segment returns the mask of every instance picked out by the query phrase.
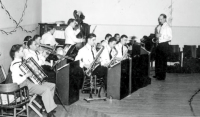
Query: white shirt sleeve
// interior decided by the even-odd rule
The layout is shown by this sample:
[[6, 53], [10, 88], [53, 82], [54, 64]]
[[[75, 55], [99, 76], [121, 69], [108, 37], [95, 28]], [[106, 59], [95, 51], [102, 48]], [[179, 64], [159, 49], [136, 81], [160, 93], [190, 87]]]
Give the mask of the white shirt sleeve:
[[51, 46], [58, 45], [58, 44], [53, 36], [49, 36], [50, 39], [48, 39], [52, 41], [50, 43]]
[[11, 65], [10, 69], [12, 73], [12, 75], [13, 83], [17, 83], [19, 85], [20, 84], [27, 79], [25, 76], [25, 74], [21, 71], [19, 67], [20, 65], [20, 63], [15, 63], [17, 64]]
[[65, 34], [66, 40], [69, 39], [74, 42], [77, 43], [83, 42], [82, 39], [77, 39], [76, 36], [80, 31], [81, 30], [74, 31], [73, 29], [67, 28], [66, 27]]
[[160, 36], [159, 41], [160, 43], [165, 42], [172, 40], [172, 31], [171, 27], [167, 24], [162, 24], [165, 26], [161, 27], [160, 31], [161, 37]]
[[79, 60], [80, 66], [82, 69], [84, 65], [83, 60], [83, 52], [80, 50], [79, 50], [77, 55], [75, 59], [75, 61]]
[[108, 57], [110, 57], [107, 49], [105, 48], [102, 53], [101, 56], [100, 60], [102, 65], [105, 65], [109, 63], [110, 62], [110, 58]]

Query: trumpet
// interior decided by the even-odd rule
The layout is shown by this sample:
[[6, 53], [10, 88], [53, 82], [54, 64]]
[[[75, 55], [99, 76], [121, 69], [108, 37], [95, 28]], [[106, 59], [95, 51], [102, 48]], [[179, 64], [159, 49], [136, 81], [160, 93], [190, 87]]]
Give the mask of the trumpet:
[[61, 59], [64, 58], [72, 60], [73, 60], [75, 59], [71, 57], [58, 54], [55, 52], [56, 48], [56, 44], [55, 46], [51, 46], [44, 44], [39, 44], [39, 46], [43, 48], [43, 49], [47, 51], [46, 53], [49, 55], [50, 54], [52, 54], [60, 57]]
[[56, 45], [54, 46], [52, 46], [44, 44], [38, 44], [40, 47], [46, 50], [51, 51], [55, 51], [56, 47]]
[[75, 59], [69, 56], [66, 56], [58, 54], [54, 52], [47, 52], [49, 51], [45, 52], [48, 54], [52, 54], [60, 57], [60, 59], [66, 58], [67, 59], [73, 60]]

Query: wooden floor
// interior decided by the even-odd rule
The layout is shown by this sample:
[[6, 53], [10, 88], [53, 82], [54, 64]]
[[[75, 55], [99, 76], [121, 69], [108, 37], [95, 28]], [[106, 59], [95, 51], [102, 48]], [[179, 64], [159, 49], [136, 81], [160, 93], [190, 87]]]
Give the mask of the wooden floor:
[[[200, 74], [178, 74], [172, 73], [167, 75], [166, 81], [158, 81], [152, 78], [152, 84], [144, 88], [138, 90], [127, 97], [121, 100], [109, 99], [106, 101], [99, 101], [88, 103], [83, 100], [83, 98], [89, 95], [81, 95], [79, 101], [67, 107], [68, 113], [65, 112], [63, 108], [59, 104], [56, 110], [56, 117], [183, 117], [181, 116], [187, 117], [200, 116], [200, 93], [195, 96], [192, 102], [192, 106], [189, 105], [188, 101], [191, 97], [200, 87]], [[32, 110], [30, 117], [38, 117]], [[191, 108], [191, 106], [193, 108], [193, 112]]]

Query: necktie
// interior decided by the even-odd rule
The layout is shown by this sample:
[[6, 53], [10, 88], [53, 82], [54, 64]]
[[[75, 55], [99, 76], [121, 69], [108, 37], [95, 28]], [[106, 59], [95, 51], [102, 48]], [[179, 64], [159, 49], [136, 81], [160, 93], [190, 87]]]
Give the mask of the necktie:
[[38, 51], [35, 51], [38, 61], [39, 59], [37, 52]]
[[109, 53], [110, 61], [112, 59], [112, 55], [111, 54], [112, 50], [111, 49]]
[[122, 46], [122, 57], [123, 55], [123, 44]]

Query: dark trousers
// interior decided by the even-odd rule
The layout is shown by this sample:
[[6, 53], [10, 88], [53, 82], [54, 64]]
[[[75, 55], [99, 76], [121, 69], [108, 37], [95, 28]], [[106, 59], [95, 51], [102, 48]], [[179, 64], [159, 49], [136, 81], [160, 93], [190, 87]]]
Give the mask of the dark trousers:
[[157, 79], [161, 80], [165, 80], [166, 76], [167, 64], [167, 59], [169, 52], [169, 46], [168, 42], [163, 42], [165, 43], [159, 43], [157, 47], [156, 46], [155, 54], [156, 52], [155, 61], [155, 75], [157, 78]]
[[[103, 82], [105, 85], [105, 89], [107, 85], [107, 71], [108, 71], [107, 67], [105, 67], [100, 65], [93, 71], [92, 75], [96, 75], [97, 79], [102, 78], [103, 78]], [[84, 72], [86, 70], [84, 67]]]
[[107, 71], [108, 71], [107, 67], [102, 66], [98, 66], [93, 72], [93, 75], [96, 75], [98, 80], [98, 78], [103, 78], [103, 80], [105, 91], [107, 88]]
[[92, 74], [97, 76], [97, 78], [104, 77], [107, 75], [107, 67], [102, 66], [98, 66], [93, 72], [94, 73]]

